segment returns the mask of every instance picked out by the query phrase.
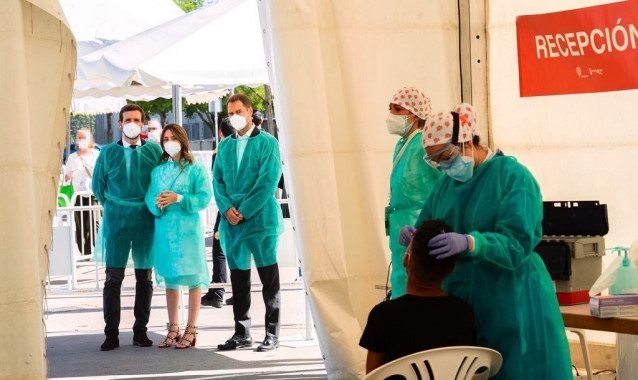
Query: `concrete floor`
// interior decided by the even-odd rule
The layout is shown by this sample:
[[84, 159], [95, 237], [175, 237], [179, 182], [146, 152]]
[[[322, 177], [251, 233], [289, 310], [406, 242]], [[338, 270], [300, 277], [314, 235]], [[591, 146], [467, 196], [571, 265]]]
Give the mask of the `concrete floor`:
[[[196, 347], [186, 350], [158, 349], [157, 344], [164, 339], [167, 319], [165, 296], [164, 292], [156, 289], [153, 299], [149, 327], [149, 336], [154, 343], [153, 347], [144, 348], [132, 346], [132, 335], [134, 291], [134, 276], [132, 268], [127, 270], [122, 293], [122, 311], [120, 329], [120, 348], [107, 352], [100, 351], [103, 336], [102, 292], [94, 288], [96, 268], [92, 262], [78, 264], [78, 286], [81, 290], [67, 291], [60, 280], [53, 280], [47, 293], [45, 319], [47, 334], [48, 377], [54, 379], [135, 379], [139, 378], [172, 379], [327, 379], [323, 359], [314, 332], [310, 333], [311, 340], [307, 339], [304, 293], [300, 282], [282, 285], [282, 308], [281, 345], [279, 349], [268, 353], [255, 352], [257, 345], [264, 337], [264, 307], [259, 286], [253, 286], [251, 314], [253, 318], [252, 334], [256, 343], [252, 349], [247, 348], [224, 352], [217, 351], [216, 346], [229, 338], [233, 332], [233, 323], [232, 307], [226, 306], [218, 309], [207, 306], [202, 307], [199, 318], [199, 333]], [[101, 285], [105, 276], [101, 267], [98, 271]]]

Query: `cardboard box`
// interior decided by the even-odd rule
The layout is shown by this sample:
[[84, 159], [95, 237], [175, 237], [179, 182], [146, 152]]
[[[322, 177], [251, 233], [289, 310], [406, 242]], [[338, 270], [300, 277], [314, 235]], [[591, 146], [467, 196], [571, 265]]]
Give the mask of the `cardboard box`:
[[594, 296], [590, 298], [590, 311], [592, 316], [601, 318], [624, 317], [634, 317], [638, 316], [638, 295], [634, 294], [627, 295], [601, 296]]

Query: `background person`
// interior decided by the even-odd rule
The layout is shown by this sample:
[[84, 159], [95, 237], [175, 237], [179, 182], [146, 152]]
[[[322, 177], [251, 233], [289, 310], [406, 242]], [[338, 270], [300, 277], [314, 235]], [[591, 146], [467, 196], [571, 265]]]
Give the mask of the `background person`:
[[431, 112], [431, 102], [424, 92], [415, 87], [405, 87], [398, 90], [391, 99], [389, 105], [389, 113], [385, 123], [389, 133], [400, 137], [395, 146], [393, 157], [393, 167], [390, 178], [390, 199], [386, 210], [389, 238], [389, 245], [391, 252], [391, 290], [392, 298], [397, 298], [405, 294], [407, 279], [406, 269], [403, 265], [403, 258], [406, 248], [398, 242], [400, 230], [403, 226], [414, 224], [436, 179], [440, 177], [441, 173], [424, 162], [423, 157], [425, 153], [421, 140], [422, 129]]
[[423, 223], [417, 230], [403, 258], [403, 264], [408, 273], [406, 294], [400, 297], [375, 306], [369, 315], [367, 323], [359, 344], [368, 350], [366, 365], [366, 373], [370, 372], [378, 367], [401, 357], [425, 350], [443, 347], [476, 344], [476, 335], [473, 309], [468, 303], [443, 291], [440, 286], [444, 278], [455, 269], [456, 255], [439, 261], [429, 254], [428, 242], [431, 238], [443, 232], [452, 232], [450, 226], [439, 220], [430, 220]]
[[250, 289], [251, 265], [251, 256], [253, 257], [263, 286], [262, 295], [266, 307], [265, 320], [266, 336], [257, 351], [269, 351], [279, 347], [280, 309], [280, 290], [279, 273], [276, 254], [278, 237], [283, 231], [283, 221], [281, 209], [274, 195], [282, 172], [278, 143], [274, 137], [255, 128], [251, 119], [253, 110], [250, 100], [244, 94], [235, 94], [229, 98], [227, 106], [231, 124], [238, 132], [234, 135], [220, 142], [213, 172], [214, 195], [222, 217], [219, 228], [221, 244], [226, 255], [230, 271], [233, 296], [233, 311], [235, 322], [235, 334], [223, 344], [218, 345], [218, 350], [230, 350], [253, 345], [250, 333], [251, 320], [249, 313], [251, 301]]
[[504, 361], [500, 373], [493, 379], [572, 379], [571, 361], [563, 322], [552, 283], [543, 261], [533, 250], [541, 239], [542, 201], [539, 186], [530, 172], [514, 158], [505, 156], [499, 151], [494, 152], [479, 145], [479, 138], [475, 135], [476, 117], [471, 104], [460, 104], [452, 113], [444, 112], [434, 115], [424, 128], [423, 139], [428, 162], [446, 174], [433, 188], [416, 223], [435, 218], [444, 220], [451, 225], [454, 231], [437, 235], [429, 241], [430, 253], [441, 259], [458, 255], [457, 268], [443, 283], [443, 290], [469, 302], [474, 308], [477, 325], [477, 341], [479, 345], [495, 349], [503, 355]]
[[[169, 124], [162, 131], [161, 140], [163, 164], [153, 169], [150, 187], [145, 198], [146, 204], [155, 217], [154, 249], [155, 253], [154, 263], [157, 286], [166, 287], [166, 296], [169, 321], [167, 325], [168, 333], [165, 340], [158, 346], [161, 348], [170, 347], [177, 339], [176, 348], [181, 349], [196, 346], [197, 322], [200, 305], [201, 290], [207, 286], [209, 275], [206, 257], [204, 232], [199, 212], [207, 208], [212, 196], [212, 187], [208, 170], [200, 163], [195, 161], [191, 153], [188, 138], [185, 130], [177, 124]], [[178, 314], [180, 289], [189, 289], [188, 319], [183, 337], [180, 333]]]
[[103, 291], [103, 301], [106, 338], [100, 349], [106, 351], [119, 347], [120, 300], [121, 288], [130, 251], [134, 262], [136, 282], [134, 312], [135, 317], [133, 345], [147, 347], [152, 345], [152, 341], [147, 337], [147, 325], [149, 320], [153, 290], [152, 275], [153, 258], [152, 249], [154, 226], [154, 218], [143, 201], [149, 186], [151, 171], [160, 164], [162, 151], [159, 145], [147, 142], [139, 137], [145, 114], [138, 105], [130, 104], [123, 107], [119, 114], [119, 124], [122, 131], [122, 140], [109, 144], [102, 148], [95, 167], [92, 180], [92, 188], [93, 192], [104, 209], [101, 227], [103, 257], [94, 259], [102, 261], [106, 268], [106, 278]]
[[[77, 150], [68, 157], [64, 170], [64, 178], [65, 182], [71, 181], [74, 192], [87, 191], [91, 191], [91, 184], [94, 168], [99, 154], [98, 150], [94, 149], [95, 145], [92, 140], [90, 131], [87, 129], [81, 129], [77, 131], [75, 146]], [[76, 229], [75, 231], [76, 243], [79, 250], [83, 255], [88, 255], [92, 254], [93, 245], [95, 244], [95, 239], [93, 227], [96, 222], [92, 211], [87, 210], [83, 211], [75, 211], [74, 216]], [[76, 197], [75, 206], [86, 206], [98, 204], [96, 197], [92, 195], [82, 195]]]
[[147, 135], [147, 140], [158, 144], [160, 143], [160, 137], [162, 130], [162, 129], [161, 125], [159, 121], [154, 119], [150, 119], [152, 120], [149, 120], [147, 130], [148, 130]]
[[[214, 227], [214, 233], [212, 249], [212, 276], [211, 283], [228, 283], [226, 258], [220, 243], [219, 227], [221, 215], [218, 210]], [[201, 299], [201, 305], [208, 305], [217, 308], [221, 308], [223, 304], [223, 299], [225, 292], [224, 288], [210, 287], [205, 295]], [[219, 130], [220, 140], [221, 140], [236, 133], [227, 117], [221, 121]], [[213, 151], [212, 160], [212, 166], [213, 168], [217, 154], [217, 148]], [[232, 305], [232, 296], [226, 300], [227, 305]]]

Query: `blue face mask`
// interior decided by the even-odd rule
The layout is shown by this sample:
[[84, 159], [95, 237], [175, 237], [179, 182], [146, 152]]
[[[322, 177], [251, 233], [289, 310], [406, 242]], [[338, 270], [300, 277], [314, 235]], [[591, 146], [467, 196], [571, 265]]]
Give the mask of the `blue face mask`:
[[466, 182], [473, 177], [474, 160], [472, 157], [468, 157], [457, 154], [454, 158], [438, 163], [438, 169], [440, 170], [453, 179], [462, 182]]

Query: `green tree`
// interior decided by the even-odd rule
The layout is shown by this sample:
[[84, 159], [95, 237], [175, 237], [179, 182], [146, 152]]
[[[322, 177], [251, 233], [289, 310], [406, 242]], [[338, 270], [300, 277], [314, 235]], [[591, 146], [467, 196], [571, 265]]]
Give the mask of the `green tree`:
[[200, 8], [203, 4], [205, 0], [173, 0], [175, 4], [177, 4], [181, 9], [187, 13]]
[[[187, 117], [191, 118], [196, 114], [208, 128], [215, 134], [215, 128], [214, 115], [209, 112], [208, 103], [186, 103], [183, 109]], [[254, 111], [259, 111], [265, 114], [266, 107], [265, 102], [265, 89], [263, 85], [253, 89], [252, 87], [242, 85], [235, 88], [233, 93], [241, 93], [247, 95], [251, 101]], [[230, 95], [227, 95], [222, 98], [222, 110], [219, 114], [220, 119], [227, 117], [227, 102]]]
[[[158, 114], [160, 117], [160, 122], [163, 128], [166, 124], [167, 113], [172, 111], [172, 99], [158, 98], [150, 101], [135, 101], [127, 100], [127, 104], [135, 104], [141, 107], [144, 111], [147, 117], [150, 117], [150, 115]], [[182, 107], [184, 108], [187, 103], [183, 97], [182, 100]]]

